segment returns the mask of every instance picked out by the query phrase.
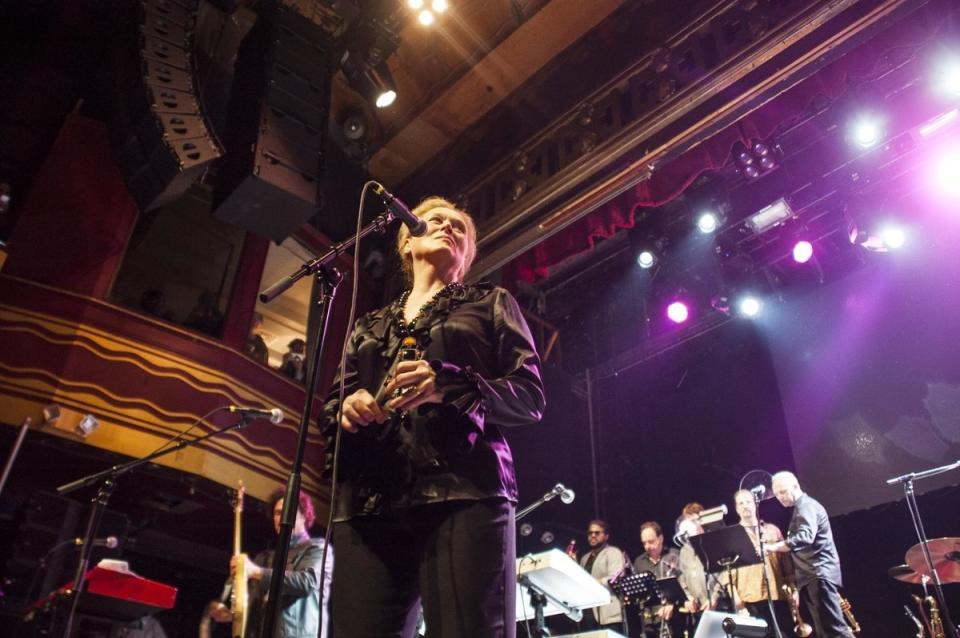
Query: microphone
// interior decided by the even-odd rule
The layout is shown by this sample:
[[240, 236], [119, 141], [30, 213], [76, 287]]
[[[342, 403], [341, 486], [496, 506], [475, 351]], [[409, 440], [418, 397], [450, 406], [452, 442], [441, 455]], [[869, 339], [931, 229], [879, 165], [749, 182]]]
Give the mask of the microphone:
[[557, 483], [550, 494], [552, 498], [558, 496], [564, 504], [569, 504], [573, 502], [575, 498], [575, 492], [571, 489], [567, 488], [561, 483]]
[[284, 413], [278, 408], [266, 409], [246, 407], [231, 405], [226, 410], [231, 413], [237, 413], [244, 417], [250, 417], [265, 418], [274, 424], [280, 424], [284, 418]]
[[756, 486], [755, 486], [749, 490], [755, 499], [761, 499], [767, 491], [765, 485], [761, 484]]
[[425, 221], [415, 216], [405, 204], [388, 191], [383, 185], [376, 182], [372, 182], [374, 191], [381, 199], [389, 212], [396, 218], [400, 219], [408, 228], [411, 236], [418, 237], [426, 233], [427, 225]]

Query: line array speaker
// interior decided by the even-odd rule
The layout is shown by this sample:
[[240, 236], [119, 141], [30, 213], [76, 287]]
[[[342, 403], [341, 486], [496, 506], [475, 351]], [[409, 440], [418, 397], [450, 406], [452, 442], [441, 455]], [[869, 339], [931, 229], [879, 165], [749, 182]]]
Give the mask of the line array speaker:
[[212, 136], [197, 93], [192, 54], [198, 3], [194, 0], [142, 0], [137, 8], [139, 29], [135, 37], [137, 56], [129, 55], [130, 47], [121, 47], [116, 67], [120, 107], [115, 114], [114, 144], [118, 166], [134, 198], [142, 210], [151, 210], [169, 203], [178, 198], [199, 178], [211, 162], [222, 155], [222, 150]]
[[326, 140], [332, 76], [336, 68], [334, 47], [321, 27], [290, 8], [280, 4], [268, 19], [262, 18], [250, 32], [238, 51], [225, 143], [228, 153], [218, 170], [218, 179], [215, 189], [216, 217], [278, 242], [283, 240], [318, 211], [324, 149]]

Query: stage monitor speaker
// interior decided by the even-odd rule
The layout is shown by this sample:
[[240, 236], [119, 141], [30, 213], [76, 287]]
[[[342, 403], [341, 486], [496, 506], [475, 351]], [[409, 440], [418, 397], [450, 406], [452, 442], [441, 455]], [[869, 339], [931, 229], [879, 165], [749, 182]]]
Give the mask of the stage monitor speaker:
[[197, 3], [191, 0], [143, 0], [139, 6], [139, 34], [131, 35], [129, 48], [136, 47], [136, 55], [124, 56], [118, 63], [117, 73], [120, 103], [116, 113], [113, 142], [118, 166], [132, 195], [142, 211], [152, 210], [178, 199], [223, 152], [212, 135], [195, 87], [195, 70], [191, 61], [194, 31], [197, 17]]
[[226, 139], [227, 155], [218, 167], [218, 179], [215, 189], [215, 217], [280, 243], [319, 211], [332, 76], [336, 68], [335, 51], [324, 30], [306, 18], [284, 6], [278, 6], [270, 21], [263, 19], [251, 30], [238, 53]]

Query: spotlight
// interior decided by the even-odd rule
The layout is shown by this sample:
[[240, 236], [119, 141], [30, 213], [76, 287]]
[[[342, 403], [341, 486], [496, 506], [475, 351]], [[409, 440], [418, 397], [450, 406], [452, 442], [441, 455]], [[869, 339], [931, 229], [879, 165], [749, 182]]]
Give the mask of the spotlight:
[[432, 0], [431, 5], [434, 12], [438, 13], [442, 13], [446, 11], [449, 7], [447, 0]]
[[939, 71], [939, 77], [937, 82], [939, 91], [944, 94], [956, 97], [960, 96], [960, 57], [955, 57], [950, 59], [946, 59], [941, 63]]
[[533, 526], [529, 523], [522, 523], [519, 527], [519, 532], [521, 536], [526, 537], [530, 536], [533, 532]]
[[865, 149], [873, 147], [880, 142], [883, 136], [883, 128], [881, 122], [876, 118], [864, 116], [852, 123], [850, 132], [853, 143], [859, 147]]
[[667, 316], [672, 321], [679, 324], [685, 322], [689, 317], [689, 310], [686, 304], [680, 301], [674, 301], [667, 306]]
[[767, 206], [748, 218], [747, 225], [755, 234], [760, 234], [793, 217], [794, 213], [785, 199], [782, 198]]
[[652, 251], [648, 250], [642, 250], [637, 257], [637, 261], [638, 265], [642, 268], [647, 269], [651, 268], [656, 262], [656, 255]]
[[813, 245], [808, 240], [801, 240], [796, 242], [793, 248], [792, 253], [794, 261], [801, 264], [807, 263], [813, 257]]
[[880, 238], [886, 248], [895, 250], [903, 247], [906, 241], [906, 236], [904, 231], [900, 228], [892, 226], [888, 226], [881, 229], [880, 234]]
[[762, 302], [754, 296], [745, 296], [739, 300], [738, 305], [739, 314], [749, 318], [753, 318], [759, 315], [762, 309]]
[[382, 61], [374, 66], [369, 66], [365, 63], [359, 61], [359, 57], [352, 53], [348, 53], [342, 63], [344, 73], [351, 87], [366, 99], [380, 108], [384, 108], [393, 104], [397, 97], [395, 84], [386, 62]]
[[424, 0], [408, 0], [408, 6], [414, 10], [418, 10], [422, 8], [424, 4]]
[[698, 217], [696, 223], [699, 231], [704, 234], [709, 234], [715, 232], [719, 225], [720, 221], [718, 215], [712, 212], [705, 212]]
[[955, 199], [960, 197], [960, 148], [953, 148], [943, 152], [938, 156], [934, 158], [933, 185], [937, 191], [947, 196]]
[[955, 123], [960, 117], [960, 110], [953, 109], [933, 118], [919, 127], [918, 131], [921, 136], [926, 138], [942, 130]]
[[434, 14], [428, 10], [422, 10], [418, 15], [418, 20], [421, 24], [425, 26], [429, 26], [433, 24], [435, 20]]
[[555, 536], [553, 532], [548, 529], [541, 534], [540, 539], [541, 543], [547, 545], [551, 543], [555, 540]]

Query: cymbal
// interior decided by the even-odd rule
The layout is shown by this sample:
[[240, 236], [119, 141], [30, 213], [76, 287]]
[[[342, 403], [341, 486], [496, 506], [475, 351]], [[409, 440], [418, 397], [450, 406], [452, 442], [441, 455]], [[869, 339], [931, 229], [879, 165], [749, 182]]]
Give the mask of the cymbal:
[[889, 568], [887, 573], [891, 577], [900, 581], [912, 584], [921, 584], [923, 578], [921, 574], [915, 571], [909, 565], [900, 565]]
[[[927, 546], [931, 556], [934, 568], [942, 583], [955, 583], [960, 582], [960, 538], [952, 537], [929, 540]], [[908, 566], [920, 574], [930, 575], [924, 556], [922, 544], [918, 543], [909, 549], [905, 556], [905, 561]]]

